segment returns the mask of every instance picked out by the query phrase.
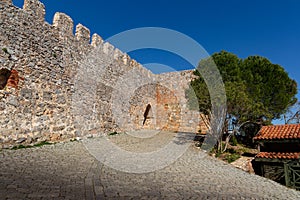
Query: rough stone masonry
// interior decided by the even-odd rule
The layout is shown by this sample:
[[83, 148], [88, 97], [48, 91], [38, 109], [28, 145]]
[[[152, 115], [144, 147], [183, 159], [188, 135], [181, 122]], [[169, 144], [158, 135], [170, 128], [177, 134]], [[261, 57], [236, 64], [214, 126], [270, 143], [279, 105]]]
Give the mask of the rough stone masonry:
[[22, 9], [13, 5], [11, 0], [1, 0], [0, 9], [0, 142], [2, 149], [20, 144], [38, 143], [44, 141], [61, 141], [79, 137], [131, 130], [150, 129], [159, 129], [177, 131], [197, 132], [203, 125], [199, 118], [199, 113], [195, 111], [190, 111], [186, 105], [185, 91], [193, 77], [192, 71], [184, 71], [155, 75], [127, 55], [103, 40], [99, 35], [93, 34], [91, 38], [89, 29], [80, 24], [76, 25], [76, 31], [73, 35], [73, 20], [64, 13], [56, 13], [52, 24], [45, 22], [45, 6], [37, 0], [25, 0]]

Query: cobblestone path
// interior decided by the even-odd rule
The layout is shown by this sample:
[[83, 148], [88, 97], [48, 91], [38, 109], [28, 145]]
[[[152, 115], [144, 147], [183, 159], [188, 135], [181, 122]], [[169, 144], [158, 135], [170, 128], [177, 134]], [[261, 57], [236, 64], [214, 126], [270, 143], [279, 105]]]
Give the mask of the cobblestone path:
[[[0, 199], [286, 199], [300, 199], [300, 192], [285, 187], [270, 180], [244, 172], [214, 158], [207, 156], [200, 150], [192, 146], [178, 159], [171, 165], [153, 172], [145, 173], [128, 173], [116, 170], [102, 164], [93, 157], [86, 148], [86, 144], [92, 145], [100, 138], [92, 138], [77, 142], [58, 143], [54, 145], [47, 145], [40, 147], [15, 150], [1, 150], [0, 155]], [[108, 137], [112, 142], [129, 151], [145, 152], [159, 148], [175, 136], [171, 133], [163, 132], [151, 138], [142, 139], [122, 134]]]

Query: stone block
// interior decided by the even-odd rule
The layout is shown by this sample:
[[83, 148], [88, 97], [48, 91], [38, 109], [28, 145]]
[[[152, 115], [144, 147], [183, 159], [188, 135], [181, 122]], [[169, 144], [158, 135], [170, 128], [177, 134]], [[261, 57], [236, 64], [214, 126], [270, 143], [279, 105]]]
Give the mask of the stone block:
[[21, 89], [20, 94], [23, 98], [28, 99], [32, 99], [32, 90], [31, 89], [23, 88], [25, 89]]
[[47, 101], [51, 101], [52, 99], [52, 93], [50, 92], [43, 92], [43, 100]]
[[74, 25], [73, 20], [67, 15], [66, 14], [57, 12], [58, 13], [55, 13], [53, 20], [53, 26], [57, 28], [63, 37], [63, 35], [65, 35], [69, 36], [73, 35], [73, 31]]
[[75, 35], [77, 39], [78, 40], [82, 42], [84, 44], [89, 44], [90, 40], [90, 30], [81, 24], [79, 24], [76, 26], [76, 30]]
[[32, 14], [37, 20], [44, 21], [45, 17], [45, 8], [44, 4], [37, 0], [24, 0], [24, 4], [23, 8], [24, 10], [29, 12], [32, 13]]
[[108, 55], [112, 55], [114, 50], [114, 46], [107, 42], [106, 41], [103, 45], [103, 52]]
[[9, 96], [7, 99], [7, 104], [17, 107], [19, 106], [19, 102], [17, 98], [18, 97], [13, 96]]
[[4, 3], [2, 4], [12, 5], [12, 0], [1, 0], [0, 4], [1, 4]]
[[101, 46], [99, 45], [103, 44], [103, 39], [97, 34], [93, 34], [92, 36], [92, 40], [91, 45], [94, 47]]

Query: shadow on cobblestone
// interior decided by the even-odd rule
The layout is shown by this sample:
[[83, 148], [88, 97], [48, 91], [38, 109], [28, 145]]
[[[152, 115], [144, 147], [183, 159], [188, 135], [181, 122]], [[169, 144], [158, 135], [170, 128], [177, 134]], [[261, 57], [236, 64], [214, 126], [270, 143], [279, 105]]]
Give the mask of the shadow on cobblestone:
[[[69, 142], [29, 149], [21, 149], [13, 151], [9, 150], [2, 150], [0, 153], [0, 189], [1, 199], [121, 199], [232, 199], [300, 199], [300, 192], [293, 190], [287, 188], [267, 179], [254, 175], [248, 174], [229, 165], [208, 156], [202, 156], [203, 152], [191, 146], [186, 153], [171, 165], [159, 170], [149, 173], [139, 174], [135, 174], [118, 171], [102, 164], [96, 160], [90, 155], [81, 142]], [[120, 146], [123, 140], [127, 145], [130, 139], [116, 136], [113, 136]]]

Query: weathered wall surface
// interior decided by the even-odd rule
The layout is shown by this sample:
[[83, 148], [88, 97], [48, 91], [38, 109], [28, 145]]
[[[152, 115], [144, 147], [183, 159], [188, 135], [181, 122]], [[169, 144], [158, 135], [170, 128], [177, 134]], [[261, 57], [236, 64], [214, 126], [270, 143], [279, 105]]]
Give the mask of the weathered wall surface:
[[[74, 26], [71, 18], [63, 13], [56, 13], [52, 25], [44, 21], [45, 9], [43, 4], [36, 0], [25, 0], [23, 10], [12, 5], [11, 0], [2, 0], [0, 6], [0, 127], [0, 142], [3, 147], [20, 143], [31, 143], [49, 140], [62, 140], [90, 134], [95, 134], [146, 128], [196, 132], [199, 128], [199, 113], [190, 111], [185, 105], [184, 91], [192, 77], [191, 71], [164, 74], [156, 76], [125, 54], [108, 43], [105, 43], [99, 35], [95, 34], [90, 38], [90, 30], [78, 23], [74, 36], [73, 31]], [[151, 109], [145, 121], [145, 110], [148, 104], [151, 104]]]

